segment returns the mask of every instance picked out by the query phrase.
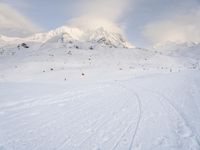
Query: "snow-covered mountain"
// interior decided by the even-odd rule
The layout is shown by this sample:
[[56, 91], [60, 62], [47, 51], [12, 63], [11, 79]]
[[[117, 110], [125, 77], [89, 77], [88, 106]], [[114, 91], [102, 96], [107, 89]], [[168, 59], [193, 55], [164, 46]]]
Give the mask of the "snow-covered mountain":
[[200, 43], [185, 42], [185, 43], [168, 42], [168, 43], [163, 44], [159, 44], [155, 46], [154, 45], [154, 49], [161, 52], [165, 54], [176, 56], [182, 56], [198, 59], [200, 59]]
[[12, 44], [19, 44], [27, 42], [28, 43], [37, 43], [44, 47], [44, 46], [48, 46], [50, 44], [52, 47], [52, 44], [57, 44], [57, 47], [64, 47], [82, 49], [86, 49], [107, 48], [130, 48], [134, 47], [133, 45], [128, 42], [127, 41], [121, 33], [113, 32], [114, 31], [109, 31], [103, 28], [103, 27], [95, 29], [83, 29], [75, 27], [72, 27], [64, 26], [48, 32], [40, 33], [38, 33], [29, 37], [23, 38], [16, 38], [8, 37], [1, 35], [0, 38], [0, 45], [1, 43]]
[[22, 38], [15, 37], [11, 37], [5, 36], [0, 34], [0, 46], [3, 45], [14, 43], [22, 41]]

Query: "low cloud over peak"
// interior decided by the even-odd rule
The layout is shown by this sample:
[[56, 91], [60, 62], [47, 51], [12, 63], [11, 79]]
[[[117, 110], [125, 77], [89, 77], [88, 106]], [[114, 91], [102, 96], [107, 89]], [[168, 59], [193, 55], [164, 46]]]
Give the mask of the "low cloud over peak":
[[96, 1], [88, 0], [84, 0], [80, 2], [78, 7], [79, 11], [80, 12], [76, 15], [80, 16], [85, 15], [83, 16], [91, 15], [96, 16], [102, 18], [104, 18], [111, 21], [116, 21], [120, 19], [126, 11], [128, 7], [131, 2], [131, 0], [94, 0]]
[[95, 29], [103, 27], [106, 30], [112, 32], [116, 32], [122, 34], [124, 34], [123, 28], [124, 29], [123, 23], [119, 20], [126, 14], [129, 8], [129, 4], [132, 3], [131, 0], [94, 0], [96, 1], [88, 0], [83, 0], [75, 6], [77, 7], [74, 9], [79, 11], [72, 12], [75, 14], [74, 17], [67, 22], [67, 25], [73, 26], [85, 29]]

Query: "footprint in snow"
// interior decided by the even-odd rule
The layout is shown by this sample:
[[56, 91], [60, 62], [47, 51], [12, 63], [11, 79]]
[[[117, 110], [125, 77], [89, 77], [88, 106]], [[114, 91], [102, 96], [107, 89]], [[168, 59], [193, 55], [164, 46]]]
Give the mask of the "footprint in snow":
[[159, 137], [155, 143], [155, 145], [159, 146], [163, 145], [163, 146], [167, 144], [167, 142], [168, 138], [166, 137], [160, 137], [160, 139]]
[[128, 139], [123, 139], [122, 142], [123, 145], [127, 145], [129, 141]]
[[132, 148], [135, 150], [141, 150], [142, 148], [141, 149], [141, 144], [136, 144], [135, 147]]
[[181, 123], [182, 124], [179, 124], [176, 131], [180, 136], [184, 138], [191, 137], [192, 136], [192, 132], [191, 131], [185, 124]]

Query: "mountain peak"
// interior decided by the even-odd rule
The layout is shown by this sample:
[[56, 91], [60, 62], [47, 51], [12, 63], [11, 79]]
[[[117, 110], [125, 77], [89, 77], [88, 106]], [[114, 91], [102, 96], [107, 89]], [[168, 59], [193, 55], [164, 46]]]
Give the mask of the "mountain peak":
[[[69, 44], [75, 43], [81, 45], [87, 45], [87, 47], [104, 47], [125, 48], [132, 48], [133, 46], [128, 42], [127, 41], [121, 33], [109, 31], [102, 27], [101, 27], [94, 29], [88, 29], [75, 27], [63, 26], [53, 30], [52, 30], [46, 33], [40, 33], [35, 35], [31, 37], [29, 37], [29, 40], [33, 40], [38, 41], [44, 43], [53, 43], [60, 42], [66, 44], [71, 43]], [[87, 48], [86, 47], [82, 47], [85, 48]]]
[[71, 48], [74, 47], [78, 47], [81, 49], [89, 49], [110, 48], [133, 48], [134, 46], [129, 43], [124, 37], [122, 33], [115, 31], [107, 30], [106, 28], [102, 27], [88, 29], [79, 27], [67, 26], [63, 26], [47, 32], [35, 34], [29, 37], [24, 38], [20, 38], [8, 37], [1, 35], [0, 38], [0, 42], [3, 43], [17, 43], [19, 44], [23, 42], [30, 42], [41, 43], [43, 46], [51, 44], [55, 44], [58, 46], [62, 46]]

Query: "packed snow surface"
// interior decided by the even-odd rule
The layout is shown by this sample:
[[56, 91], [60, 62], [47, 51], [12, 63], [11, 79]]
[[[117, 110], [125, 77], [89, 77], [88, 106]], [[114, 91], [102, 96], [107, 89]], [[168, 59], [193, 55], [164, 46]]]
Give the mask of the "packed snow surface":
[[[197, 45], [193, 46], [185, 46], [183, 50], [163, 51], [156, 49], [150, 50], [138, 48], [127, 49], [121, 45], [118, 47], [112, 38], [106, 34], [106, 39], [101, 42], [84, 37], [86, 34], [77, 29], [72, 31], [74, 36], [71, 41], [69, 35], [61, 34], [65, 30], [69, 33], [68, 29], [61, 28], [55, 32], [49, 32], [47, 36], [40, 34], [25, 39], [2, 37], [0, 43], [0, 150], [200, 150], [200, 71], [199, 50]], [[81, 43], [81, 38], [89, 40]], [[105, 44], [104, 41], [110, 41], [110, 43]], [[187, 52], [192, 48], [192, 53]]]

